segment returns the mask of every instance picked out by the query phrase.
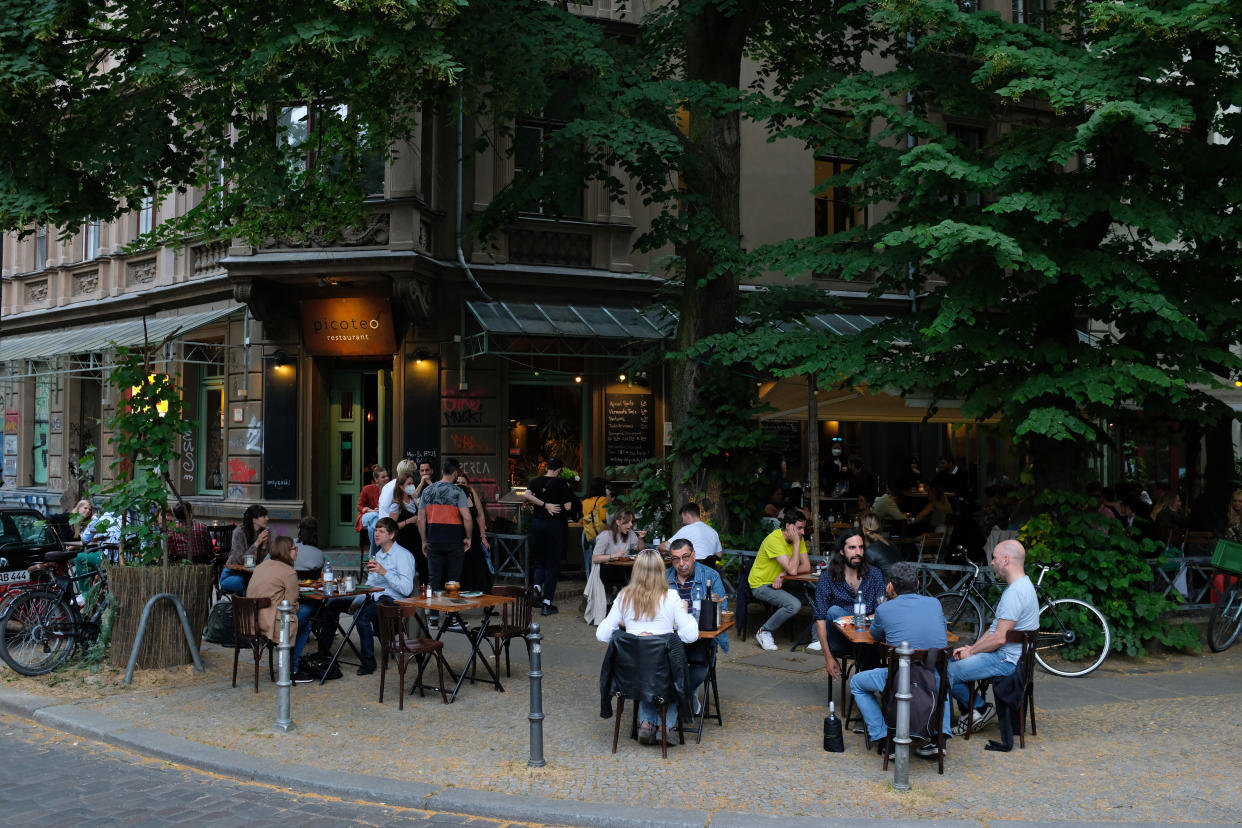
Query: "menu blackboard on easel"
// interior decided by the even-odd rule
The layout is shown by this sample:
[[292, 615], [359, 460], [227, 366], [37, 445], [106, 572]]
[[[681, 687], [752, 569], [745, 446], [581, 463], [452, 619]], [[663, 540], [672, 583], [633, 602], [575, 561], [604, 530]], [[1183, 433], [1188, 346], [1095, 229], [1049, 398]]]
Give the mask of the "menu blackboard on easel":
[[626, 466], [654, 456], [654, 396], [650, 394], [622, 393], [606, 393], [605, 398], [605, 466]]

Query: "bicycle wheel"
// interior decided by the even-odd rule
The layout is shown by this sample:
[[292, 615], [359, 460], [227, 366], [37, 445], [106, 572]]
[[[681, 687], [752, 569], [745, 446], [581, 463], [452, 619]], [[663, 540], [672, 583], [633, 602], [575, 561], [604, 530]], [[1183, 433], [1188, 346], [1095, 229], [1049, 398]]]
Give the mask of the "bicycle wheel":
[[0, 648], [0, 658], [14, 670], [22, 675], [35, 676], [50, 672], [66, 659], [73, 650], [76, 639], [76, 614], [58, 594], [44, 591], [32, 591], [16, 596], [0, 618], [0, 626], [4, 629], [3, 644]]
[[1040, 624], [1036, 646], [1035, 657], [1040, 666], [1050, 673], [1066, 677], [1077, 677], [1086, 675], [1098, 668], [1106, 658], [1111, 646], [1111, 633], [1105, 617], [1093, 606], [1081, 600], [1064, 597], [1047, 603], [1040, 609], [1039, 618]]
[[1221, 652], [1229, 648], [1237, 639], [1242, 628], [1242, 594], [1237, 583], [1227, 589], [1213, 608], [1207, 629], [1207, 642], [1212, 652]]
[[953, 646], [965, 646], [974, 643], [985, 630], [983, 613], [977, 602], [966, 594], [951, 592], [935, 596], [940, 603], [949, 631], [957, 635], [958, 640]]

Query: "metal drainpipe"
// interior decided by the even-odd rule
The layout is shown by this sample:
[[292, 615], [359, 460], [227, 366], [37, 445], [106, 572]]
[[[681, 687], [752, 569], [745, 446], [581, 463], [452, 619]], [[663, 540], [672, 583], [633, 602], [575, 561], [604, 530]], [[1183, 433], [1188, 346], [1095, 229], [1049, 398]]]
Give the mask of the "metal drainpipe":
[[457, 261], [473, 287], [486, 302], [493, 301], [476, 279], [465, 259], [462, 245], [463, 231], [463, 202], [464, 134], [463, 96], [459, 87], [459, 102], [457, 116], [456, 139], [457, 150], [456, 169], [455, 249]]

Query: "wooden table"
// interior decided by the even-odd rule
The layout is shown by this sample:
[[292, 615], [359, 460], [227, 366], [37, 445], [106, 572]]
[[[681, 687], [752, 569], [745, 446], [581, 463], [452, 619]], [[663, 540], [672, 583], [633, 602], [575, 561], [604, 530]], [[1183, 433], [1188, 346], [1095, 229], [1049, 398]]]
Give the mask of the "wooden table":
[[[491, 677], [495, 689], [499, 692], [505, 692], [502, 684], [487, 658], [480, 658], [479, 650], [486, 637], [487, 630], [496, 607], [515, 603], [515, 597], [484, 594], [479, 596], [451, 598], [447, 596], [430, 598], [415, 596], [395, 602], [399, 605], [418, 608], [426, 611], [441, 612], [445, 614], [434, 637], [438, 642], [452, 624], [450, 618], [459, 622], [459, 613], [481, 608], [484, 612], [480, 628], [474, 633], [467, 636], [471, 643], [470, 655], [459, 676], [454, 676], [450, 665], [450, 676], [456, 679], [456, 685], [449, 699], [450, 703], [454, 702], [465, 680], [469, 678], [472, 682], [476, 680], [470, 673], [477, 663], [481, 662]], [[421, 616], [415, 615], [416, 619], [426, 637], [431, 638], [430, 630]]]
[[338, 599], [351, 599], [364, 595], [367, 599], [356, 610], [351, 612], [352, 621], [347, 629], [341, 626], [338, 615], [337, 630], [343, 634], [342, 642], [335, 648], [319, 682], [322, 687], [334, 665], [340, 660], [340, 656], [346, 645], [351, 646], [359, 662], [342, 662], [362, 666], [362, 656], [350, 639], [363, 610], [373, 594], [383, 592], [382, 587], [374, 587], [363, 584], [358, 586], [352, 591], [341, 593], [335, 592], [331, 595], [324, 594], [321, 581], [317, 588], [299, 587], [299, 600], [320, 605], [308, 623], [313, 624], [323, 621], [320, 617], [329, 602]]
[[[853, 643], [863, 645], [876, 645], [881, 643], [872, 637], [869, 625], [867, 630], [858, 630], [852, 622], [847, 623], [843, 625], [839, 623], [833, 622], [836, 628], [847, 638]], [[958, 636], [951, 631], [946, 631], [946, 636], [948, 643], [953, 644], [959, 641]]]
[[[614, 566], [628, 568], [633, 568], [637, 555], [614, 560], [606, 561], [602, 565]], [[666, 567], [671, 565], [671, 557], [661, 555], [662, 559]]]

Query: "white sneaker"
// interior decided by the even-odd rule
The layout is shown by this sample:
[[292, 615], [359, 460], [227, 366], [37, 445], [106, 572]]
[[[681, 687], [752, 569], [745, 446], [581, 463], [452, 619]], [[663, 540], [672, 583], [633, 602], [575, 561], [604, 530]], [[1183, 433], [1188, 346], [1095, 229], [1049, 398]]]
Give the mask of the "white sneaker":
[[822, 652], [822, 647], [817, 637], [807, 644], [805, 650], [808, 652]]
[[760, 629], [756, 634], [755, 640], [764, 650], [771, 651], [775, 651], [779, 649], [774, 642], [772, 634], [768, 631]]

